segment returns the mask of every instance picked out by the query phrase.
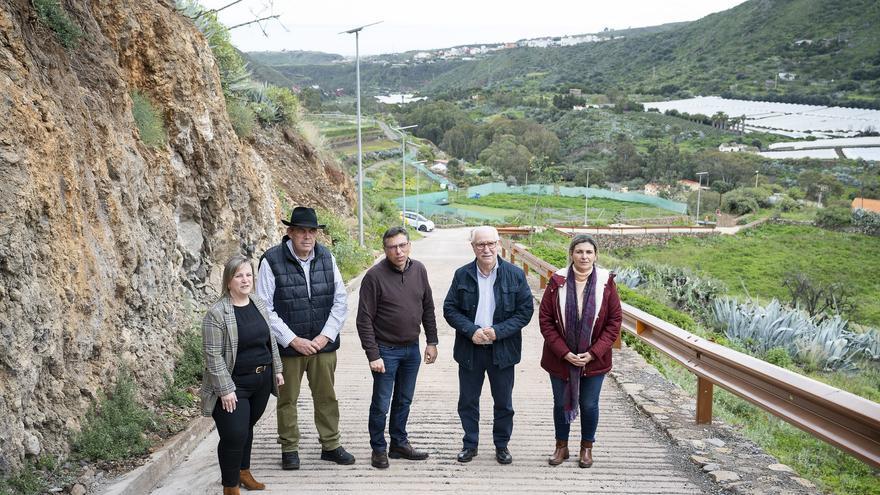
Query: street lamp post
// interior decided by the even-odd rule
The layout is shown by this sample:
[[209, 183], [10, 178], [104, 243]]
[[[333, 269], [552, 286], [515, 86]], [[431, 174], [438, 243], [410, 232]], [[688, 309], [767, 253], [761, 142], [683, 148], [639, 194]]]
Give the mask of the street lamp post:
[[360, 77], [359, 62], [359, 33], [365, 28], [383, 22], [380, 21], [365, 25], [341, 32], [338, 34], [355, 34], [356, 44], [356, 109], [357, 113], [356, 122], [357, 127], [358, 171], [358, 210], [359, 246], [364, 247], [364, 237], [363, 214], [364, 209], [363, 196], [363, 179], [362, 156], [361, 119]]
[[589, 184], [589, 176], [590, 172], [594, 167], [587, 167], [586, 169], [587, 173], [587, 177], [585, 193], [585, 199], [584, 222], [584, 226], [586, 227], [588, 223], [588, 198], [589, 192], [588, 194]]
[[755, 188], [759, 187], [758, 186], [758, 182], [759, 172], [757, 169], [755, 172]]
[[401, 140], [402, 171], [402, 210], [405, 214], [406, 210], [406, 174], [405, 170], [406, 164], [405, 146], [406, 140], [405, 142], [406, 133], [402, 132], [405, 130], [414, 128], [419, 126], [416, 125], [409, 125], [411, 126], [399, 127], [393, 129], [400, 132]]
[[818, 196], [818, 206], [819, 208], [823, 208], [822, 203], [822, 194], [828, 189], [827, 185], [822, 184], [818, 186], [819, 191]]
[[415, 213], [419, 213], [420, 207], [420, 203], [419, 182], [420, 176], [419, 174], [420, 170], [418, 166], [419, 165], [426, 163], [425, 159], [420, 161], [416, 161], [412, 163], [416, 170], [417, 181], [416, 184], [416, 208]]
[[702, 182], [702, 177], [709, 172], [698, 172], [697, 174], [699, 182], [698, 189], [698, 197], [696, 209], [696, 219], [697, 225], [699, 225], [700, 203], [701, 198]]

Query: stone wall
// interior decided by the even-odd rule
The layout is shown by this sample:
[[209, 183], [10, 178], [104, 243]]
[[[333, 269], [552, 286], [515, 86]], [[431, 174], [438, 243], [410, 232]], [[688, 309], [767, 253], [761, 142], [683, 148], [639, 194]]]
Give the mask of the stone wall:
[[720, 234], [716, 232], [695, 232], [693, 233], [670, 233], [628, 234], [624, 235], [604, 234], [590, 234], [598, 243], [600, 250], [611, 250], [625, 248], [633, 248], [637, 249], [649, 246], [663, 246], [672, 239], [684, 237], [708, 237]]

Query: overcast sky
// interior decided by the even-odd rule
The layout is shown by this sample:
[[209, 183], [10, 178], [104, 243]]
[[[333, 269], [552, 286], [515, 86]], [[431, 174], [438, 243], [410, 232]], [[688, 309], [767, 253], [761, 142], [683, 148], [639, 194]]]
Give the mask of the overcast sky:
[[[672, 22], [696, 20], [709, 14], [725, 10], [743, 2], [739, 0], [544, 0], [525, 3], [526, 7], [513, 7], [517, 2], [493, 0], [445, 0], [423, 1], [384, 0], [340, 1], [245, 0], [221, 12], [220, 19], [227, 27], [271, 14], [281, 14], [280, 20], [263, 23], [268, 37], [255, 25], [232, 30], [233, 43], [242, 51], [283, 50], [310, 50], [353, 56], [355, 52], [354, 36], [337, 34], [348, 29], [378, 21], [383, 23], [365, 29], [360, 36], [360, 54], [367, 55], [449, 47], [466, 44], [510, 42], [526, 38], [570, 35], [599, 32], [605, 28], [620, 29], [657, 25]], [[233, 0], [200, 0], [205, 7], [214, 8], [228, 4]]]

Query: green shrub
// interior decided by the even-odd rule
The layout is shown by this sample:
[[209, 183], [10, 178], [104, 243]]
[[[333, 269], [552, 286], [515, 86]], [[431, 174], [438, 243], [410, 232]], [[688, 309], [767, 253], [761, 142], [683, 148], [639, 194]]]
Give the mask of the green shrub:
[[298, 98], [292, 93], [290, 89], [274, 86], [269, 86], [266, 91], [267, 97], [275, 103], [276, 109], [276, 122], [288, 126], [295, 126], [299, 119], [300, 106]]
[[132, 111], [133, 117], [138, 128], [141, 140], [146, 145], [154, 148], [165, 145], [167, 137], [162, 117], [156, 109], [150, 99], [138, 91], [132, 91], [130, 95], [132, 99]]
[[39, 20], [54, 32], [59, 42], [66, 48], [75, 48], [84, 34], [81, 28], [77, 26], [57, 0], [33, 0], [33, 4], [36, 10]]
[[840, 207], [835, 206], [821, 209], [817, 212], [815, 223], [817, 226], [830, 229], [841, 228], [851, 225], [852, 219], [852, 215], [849, 208], [845, 207]]
[[793, 364], [791, 357], [784, 347], [774, 347], [766, 352], [763, 359], [767, 362], [783, 368], [790, 368]]
[[195, 328], [180, 335], [179, 344], [183, 350], [181, 356], [177, 361], [171, 378], [166, 378], [166, 389], [162, 399], [164, 402], [168, 402], [180, 407], [185, 407], [195, 403], [195, 397], [187, 390], [201, 381], [204, 363], [201, 332]]
[[319, 209], [316, 214], [326, 223], [325, 234], [330, 237], [332, 243], [329, 247], [335, 258], [344, 280], [348, 281], [357, 275], [371, 264], [373, 260], [372, 252], [369, 248], [360, 246], [357, 235], [352, 235], [342, 219], [337, 215], [329, 211]]
[[722, 203], [722, 210], [731, 214], [742, 215], [753, 212], [757, 212], [759, 208], [759, 203], [753, 196], [746, 193], [742, 190], [735, 190], [725, 194]]
[[683, 267], [673, 266], [647, 261], [641, 261], [635, 267], [649, 285], [663, 289], [670, 300], [677, 308], [691, 312], [704, 320], [709, 320], [711, 313], [711, 302], [719, 295], [725, 291], [724, 285], [718, 281], [697, 276], [692, 270]]
[[0, 478], [0, 495], [11, 495], [15, 494], [28, 495], [34, 495], [42, 493], [48, 488], [44, 477], [40, 471], [31, 461], [26, 461], [22, 468], [6, 478]]
[[874, 236], [880, 236], [880, 214], [872, 212], [859, 208], [852, 213], [851, 218], [851, 223], [863, 233]]
[[803, 206], [792, 198], [787, 196], [783, 196], [781, 200], [776, 205], [778, 209], [784, 212], [788, 212], [795, 211], [801, 208]]
[[235, 98], [231, 98], [227, 100], [227, 113], [231, 124], [237, 136], [242, 139], [246, 139], [251, 136], [256, 125], [257, 125], [255, 112], [248, 105]]
[[558, 268], [566, 267], [568, 264], [568, 256], [565, 248], [561, 249], [545, 246], [535, 246], [529, 249], [531, 253]]
[[86, 417], [81, 431], [74, 440], [74, 452], [78, 457], [90, 460], [117, 460], [145, 453], [149, 447], [149, 442], [144, 433], [146, 429], [154, 424], [153, 415], [135, 400], [135, 383], [127, 370], [121, 369], [119, 374], [116, 385], [111, 395], [100, 397], [98, 403], [91, 408]]
[[618, 292], [622, 301], [665, 321], [670, 323], [690, 332], [694, 332], [697, 326], [693, 318], [686, 314], [668, 307], [631, 289], [624, 286], [617, 286]]

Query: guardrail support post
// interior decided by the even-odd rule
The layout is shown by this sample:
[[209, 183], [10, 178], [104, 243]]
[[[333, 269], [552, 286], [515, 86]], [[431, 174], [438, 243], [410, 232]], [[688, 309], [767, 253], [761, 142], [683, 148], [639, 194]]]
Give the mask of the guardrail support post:
[[621, 349], [622, 347], [622, 337], [621, 339], [622, 334], [622, 330], [621, 329], [621, 333], [619, 333], [617, 338], [613, 344], [612, 347], [614, 349]]
[[696, 424], [711, 424], [712, 418], [713, 388], [713, 383], [707, 379], [699, 376], [697, 378], [697, 393], [696, 416]]
[[527, 278], [529, 274], [529, 267], [527, 263], [523, 262], [522, 267], [523, 265], [523, 271]]
[[511, 250], [510, 253], [510, 262], [511, 264], [515, 264], [515, 255], [513, 250]]
[[540, 278], [540, 283], [539, 287], [542, 289], [545, 289], [547, 285], [548, 281], [547, 277], [545, 275], [541, 275]]

